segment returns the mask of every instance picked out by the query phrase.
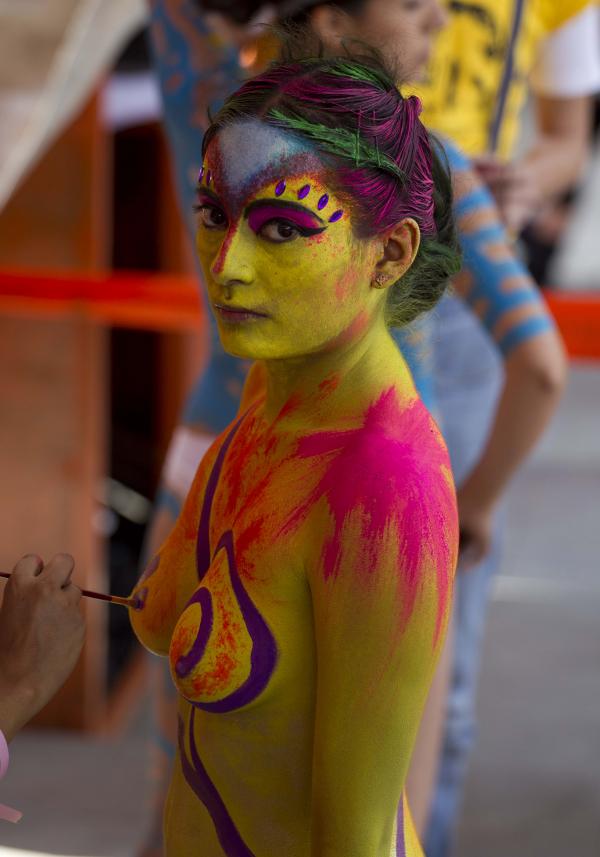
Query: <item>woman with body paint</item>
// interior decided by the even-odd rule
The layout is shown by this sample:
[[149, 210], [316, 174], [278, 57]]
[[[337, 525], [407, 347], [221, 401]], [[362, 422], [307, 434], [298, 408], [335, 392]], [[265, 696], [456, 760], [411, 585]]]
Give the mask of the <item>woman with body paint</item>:
[[265, 383], [248, 389], [240, 417], [221, 434], [202, 461], [178, 522], [133, 592], [139, 607], [130, 614], [138, 638], [153, 652], [168, 657], [179, 696], [178, 750], [165, 815], [166, 851], [174, 857], [326, 857], [422, 856], [403, 793], [413, 743], [449, 616], [458, 534], [454, 494], [446, 449], [433, 420], [419, 399], [406, 363], [389, 334], [388, 325], [404, 325], [436, 303], [459, 262], [451, 214], [451, 186], [438, 150], [419, 120], [419, 99], [402, 97], [378, 58], [370, 54], [356, 58], [310, 59], [275, 66], [244, 84], [226, 103], [205, 135], [197, 196], [197, 249], [223, 346], [237, 357], [258, 361]]
[[[467, 537], [480, 548], [489, 533], [490, 510], [494, 511], [510, 476], [541, 433], [559, 399], [565, 365], [559, 337], [532, 279], [513, 253], [491, 197], [461, 153], [447, 140], [443, 141], [452, 167], [456, 215], [465, 268], [455, 283], [455, 293], [472, 311], [477, 333], [484, 346], [489, 339], [494, 342], [496, 364], [502, 357], [506, 373], [504, 385], [491, 385], [487, 395], [490, 414], [501, 387], [497, 418], [484, 426], [467, 420], [440, 426], [448, 435], [449, 452], [460, 483], [459, 506]], [[189, 178], [200, 170], [201, 137], [208, 105], [217, 110], [231, 81], [241, 74], [232, 31], [227, 42], [220, 40], [199, 7], [213, 7], [217, 4], [192, 0], [153, 0], [151, 30], [156, 66], [162, 90], [166, 125], [176, 171], [181, 207], [192, 233], [191, 214], [195, 183]], [[224, 353], [213, 324], [209, 328], [211, 341], [208, 365], [191, 393], [169, 451], [149, 544], [152, 553], [171, 530], [201, 457], [217, 435], [236, 412], [248, 364]], [[445, 22], [445, 14], [438, 0], [411, 3], [382, 0], [340, 0], [334, 5], [302, 2], [272, 4], [281, 15], [296, 13], [327, 41], [343, 33], [362, 33], [399, 61], [406, 78], [420, 78], [435, 36]], [[418, 829], [425, 830], [441, 741], [451, 649], [447, 646], [414, 755], [409, 786], [411, 805]], [[401, 328], [392, 331], [410, 367], [419, 395], [436, 412], [433, 358], [438, 344], [432, 341], [430, 323], [420, 330]], [[161, 677], [157, 697], [159, 720], [156, 766], [166, 776], [170, 766], [169, 752], [174, 740], [172, 684]], [[461, 734], [446, 749], [437, 791], [454, 789], [464, 774], [454, 769], [460, 755], [462, 772], [470, 738]], [[457, 688], [449, 711], [448, 732], [452, 737], [468, 715]], [[246, 3], [221, 3], [221, 10], [238, 12], [239, 22], [246, 23], [261, 5], [251, 0]], [[156, 825], [143, 857], [161, 854], [160, 825]], [[454, 348], [441, 365], [454, 372], [462, 348]], [[477, 363], [467, 366], [469, 377], [478, 382], [483, 368]], [[460, 605], [461, 628], [473, 625]], [[497, 554], [497, 538], [492, 539], [490, 562]], [[477, 483], [486, 487], [485, 498], [476, 489]], [[460, 412], [462, 400], [457, 400], [455, 409]]]

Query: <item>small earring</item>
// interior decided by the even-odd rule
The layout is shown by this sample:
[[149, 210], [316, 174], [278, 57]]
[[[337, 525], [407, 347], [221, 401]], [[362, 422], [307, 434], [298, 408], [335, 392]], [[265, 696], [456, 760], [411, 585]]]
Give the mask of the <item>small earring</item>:
[[389, 279], [389, 275], [385, 273], [381, 272], [374, 277], [373, 284], [376, 288], [383, 288]]

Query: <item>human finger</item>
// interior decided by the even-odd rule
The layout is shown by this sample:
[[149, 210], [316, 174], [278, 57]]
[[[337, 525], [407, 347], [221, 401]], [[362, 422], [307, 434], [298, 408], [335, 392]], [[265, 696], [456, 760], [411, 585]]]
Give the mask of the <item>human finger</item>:
[[74, 568], [74, 560], [72, 556], [65, 553], [55, 555], [52, 559], [44, 568], [42, 573], [46, 581], [53, 583], [61, 588], [65, 588], [69, 585], [72, 572]]
[[492, 153], [485, 153], [481, 155], [474, 157], [472, 161], [477, 169], [490, 170], [501, 168], [505, 166], [506, 162], [502, 160]]
[[488, 184], [493, 184], [502, 183], [506, 174], [507, 169], [509, 165], [505, 162], [500, 161], [496, 158], [492, 157], [476, 159], [474, 165], [477, 172], [482, 180]]
[[78, 604], [81, 599], [82, 595], [81, 589], [75, 584], [70, 580], [69, 583], [62, 587], [69, 602], [73, 604]]
[[37, 554], [27, 554], [20, 559], [14, 567], [12, 574], [18, 579], [23, 579], [32, 578], [38, 576], [43, 568], [43, 561]]

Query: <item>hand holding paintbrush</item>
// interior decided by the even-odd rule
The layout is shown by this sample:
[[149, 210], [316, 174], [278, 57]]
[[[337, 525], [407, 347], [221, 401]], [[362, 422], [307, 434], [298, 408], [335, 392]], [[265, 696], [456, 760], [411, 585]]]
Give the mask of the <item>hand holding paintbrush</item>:
[[141, 607], [136, 598], [126, 598], [81, 590], [71, 581], [74, 565], [73, 558], [66, 554], [59, 554], [46, 565], [35, 555], [24, 556], [16, 566], [12, 574], [0, 573], [7, 580], [0, 612], [0, 729], [9, 740], [18, 729], [41, 709], [65, 681], [75, 665], [83, 644], [84, 621], [78, 604], [82, 595], [137, 609]]
[[39, 557], [31, 555], [22, 558], [17, 564], [4, 589], [2, 606], [0, 610], [0, 729], [9, 741], [18, 730], [45, 705], [66, 680], [76, 663], [83, 646], [85, 627], [79, 604], [81, 592], [71, 581], [74, 564], [72, 557], [61, 553], [45, 566]]
[[[9, 757], [6, 741], [10, 741], [17, 731], [45, 705], [68, 678], [76, 663], [83, 645], [85, 628], [79, 604], [82, 595], [138, 609], [142, 606], [137, 600], [81, 590], [70, 581], [75, 562], [68, 554], [59, 554], [47, 566], [35, 555], [24, 556], [15, 567], [12, 574], [0, 573], [0, 577], [7, 579], [0, 611], [0, 778], [6, 769]], [[21, 812], [0, 804], [0, 820], [19, 821]]]
[[[139, 609], [139, 605], [136, 599], [104, 594], [89, 590], [84, 589], [80, 589], [80, 594], [83, 596], [108, 602], [134, 609]], [[0, 572], [0, 578], [10, 579], [12, 575], [4, 572]]]

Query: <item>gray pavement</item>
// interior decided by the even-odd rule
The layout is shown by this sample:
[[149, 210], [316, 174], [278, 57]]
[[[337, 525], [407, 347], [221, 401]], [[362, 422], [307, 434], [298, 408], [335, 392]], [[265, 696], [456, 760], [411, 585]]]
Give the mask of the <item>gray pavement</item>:
[[469, 778], [457, 852], [462, 857], [599, 857], [600, 848], [600, 369], [581, 367], [574, 370], [559, 415], [537, 453], [512, 484], [509, 501], [509, 535], [500, 577], [496, 582], [490, 611], [479, 697], [480, 735]]
[[[479, 741], [471, 768], [456, 857], [598, 857], [600, 853], [600, 482], [600, 368], [582, 366], [574, 370], [558, 418], [538, 451], [510, 488], [510, 527], [502, 573], [496, 582], [490, 612], [479, 705], [481, 724]], [[15, 740], [12, 768], [0, 791], [2, 801], [22, 809], [26, 815], [18, 826], [0, 826], [0, 857], [31, 857], [30, 852], [75, 857], [124, 857], [132, 855], [147, 822], [149, 801], [145, 779], [149, 700], [141, 699], [138, 718], [122, 739], [110, 742], [46, 733], [27, 732]]]

